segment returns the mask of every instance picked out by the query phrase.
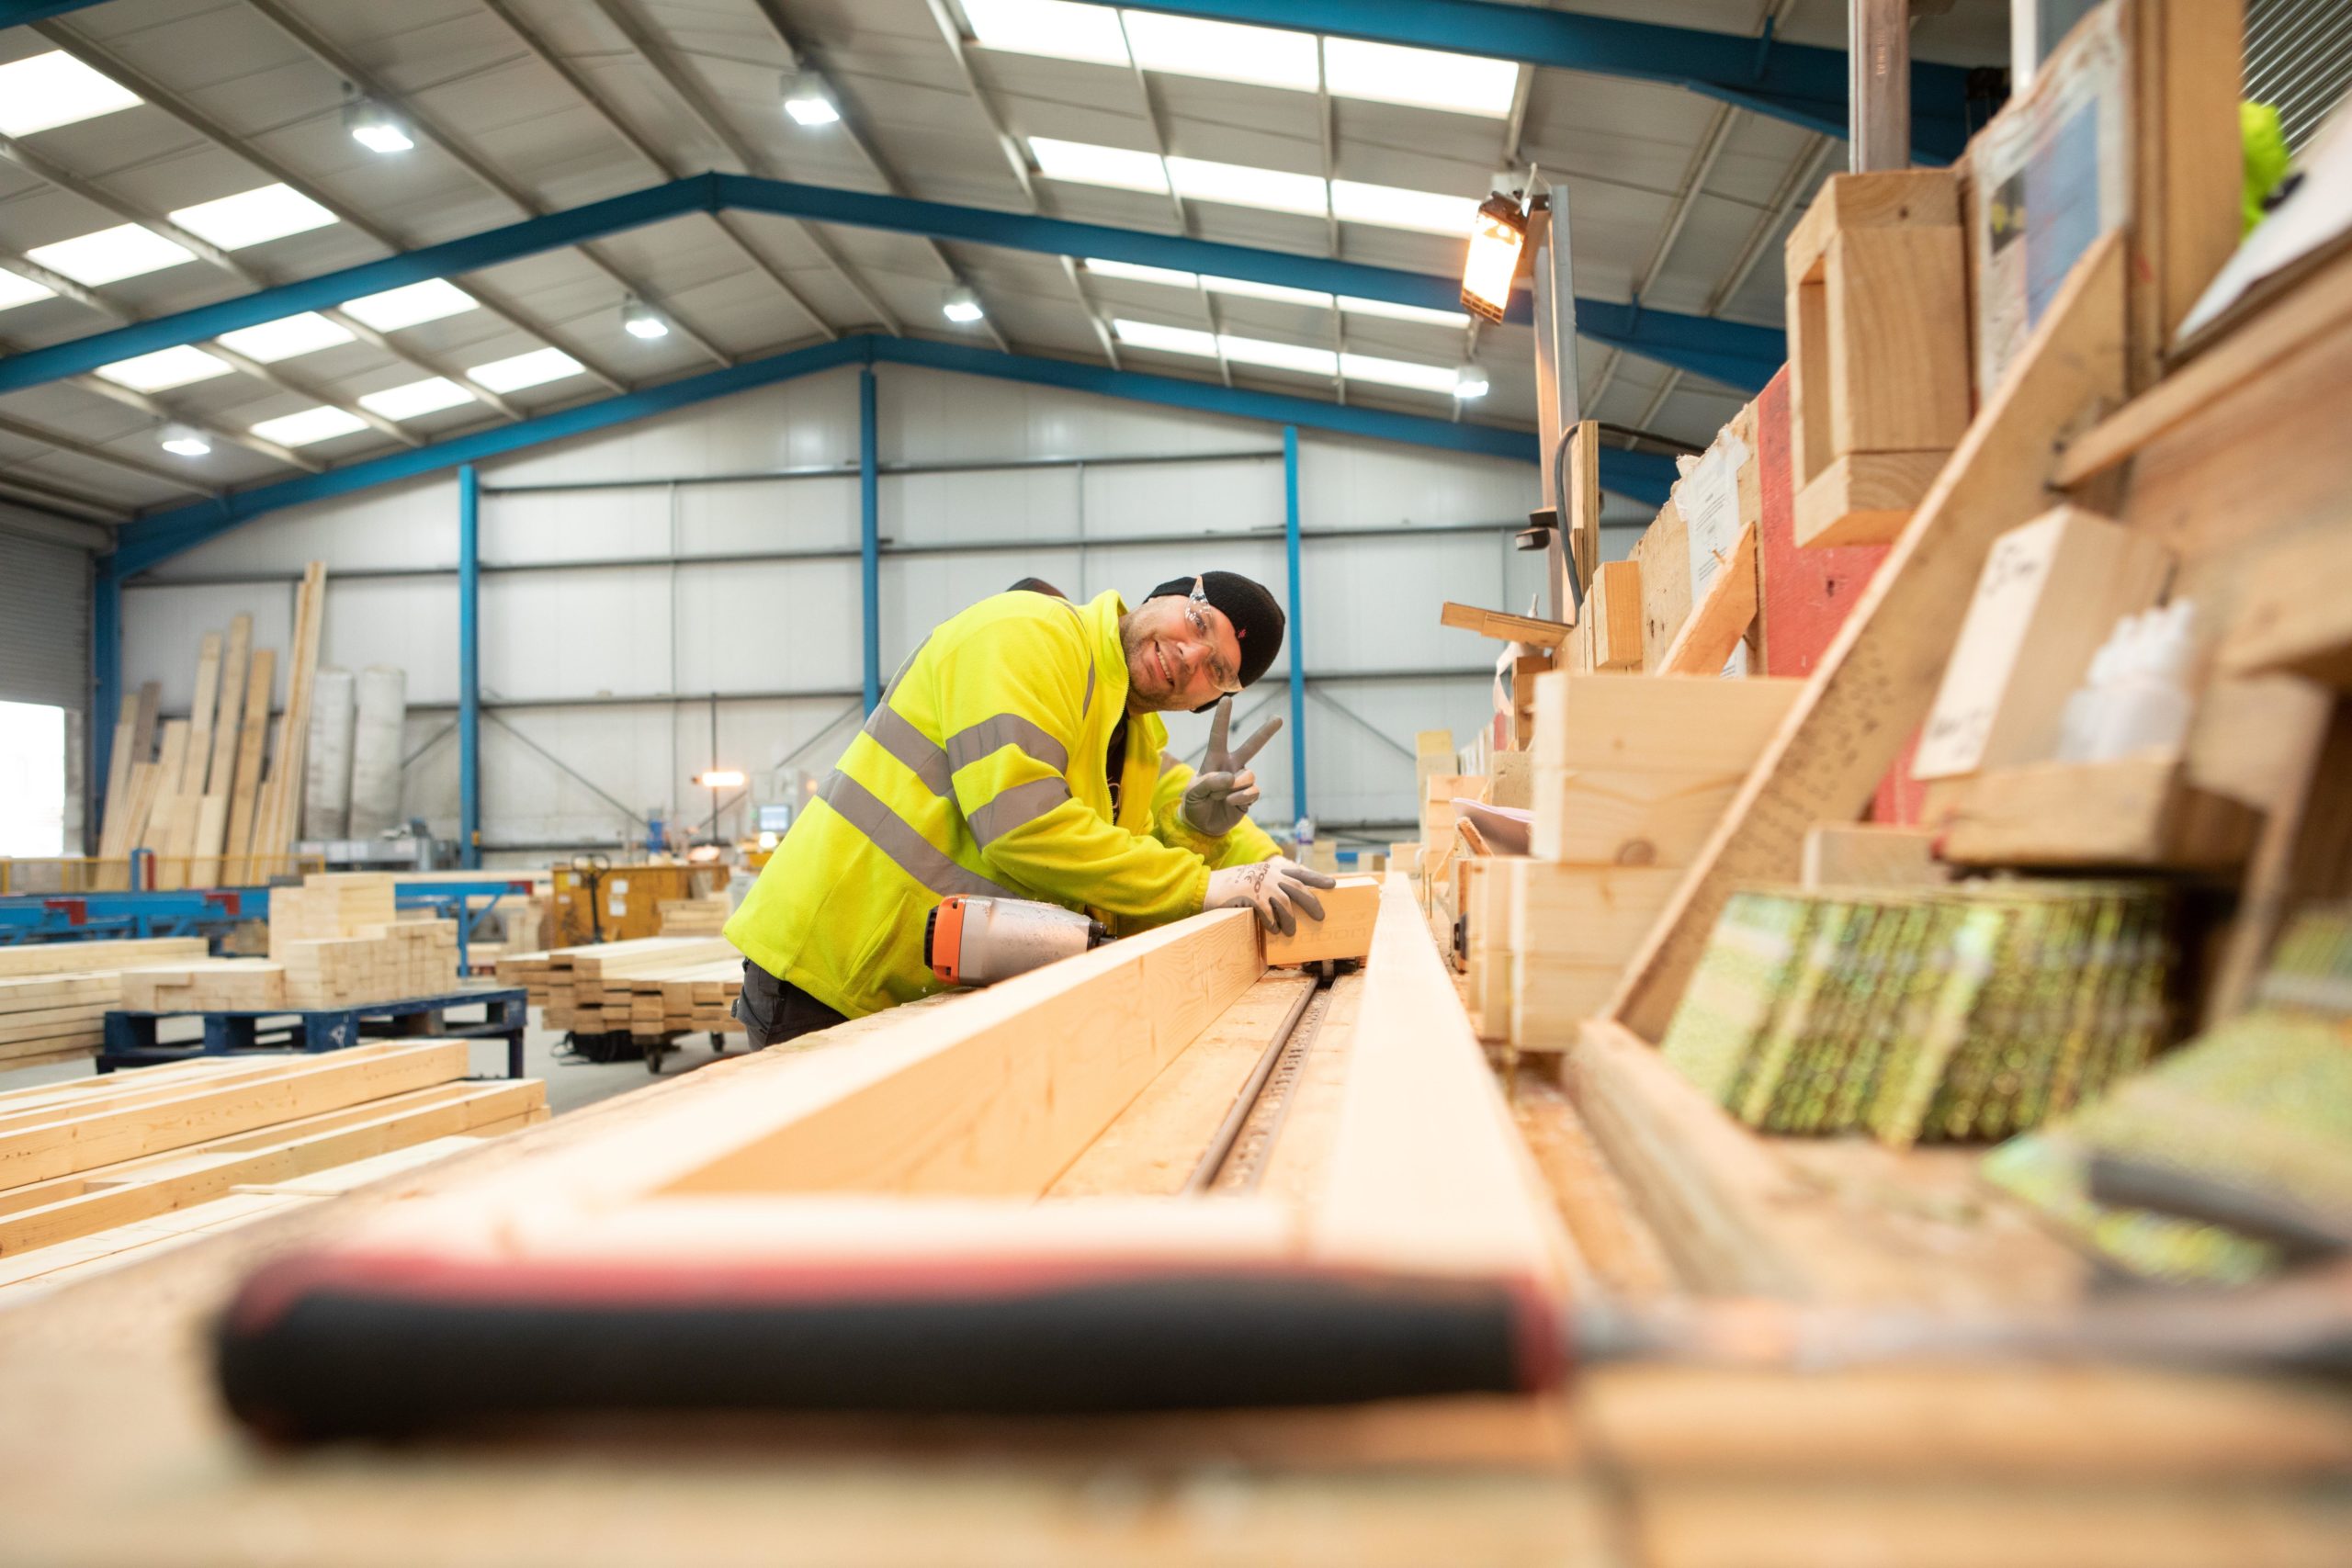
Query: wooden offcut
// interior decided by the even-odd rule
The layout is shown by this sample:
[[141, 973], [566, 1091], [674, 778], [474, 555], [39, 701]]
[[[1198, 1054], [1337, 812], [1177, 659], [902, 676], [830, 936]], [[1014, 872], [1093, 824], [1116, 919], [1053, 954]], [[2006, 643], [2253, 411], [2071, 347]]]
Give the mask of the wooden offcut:
[[1362, 959], [1369, 950], [1380, 899], [1381, 879], [1367, 874], [1339, 877], [1335, 887], [1313, 890], [1324, 910], [1323, 918], [1315, 919], [1299, 911], [1298, 930], [1287, 935], [1278, 931], [1264, 933], [1265, 962], [1270, 967], [1295, 965], [1329, 960]]
[[[1474, 631], [1480, 636], [1524, 643], [1542, 648], [1558, 648], [1566, 641], [1574, 628], [1568, 624], [1448, 602], [1443, 603], [1441, 609], [1441, 626]], [[1450, 738], [1445, 750], [1452, 750]]]
[[1632, 560], [1600, 563], [1587, 605], [1592, 640], [1591, 667], [1594, 671], [1638, 671], [1643, 668], [1645, 652], [1642, 588], [1639, 564]]
[[1931, 784], [1928, 797], [1928, 824], [1939, 831], [1944, 859], [1968, 865], [2217, 870], [2242, 864], [2252, 850], [2261, 814], [2238, 801], [2192, 785], [2177, 756], [2154, 753], [2093, 762], [2045, 762], [1988, 772]]

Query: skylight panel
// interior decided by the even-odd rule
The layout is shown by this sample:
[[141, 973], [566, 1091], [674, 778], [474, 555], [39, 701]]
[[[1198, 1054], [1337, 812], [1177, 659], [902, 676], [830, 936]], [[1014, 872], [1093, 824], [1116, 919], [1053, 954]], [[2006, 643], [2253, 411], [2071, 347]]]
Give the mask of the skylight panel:
[[173, 266], [193, 259], [192, 252], [137, 224], [126, 224], [30, 249], [25, 254], [36, 263], [85, 286], [96, 287]]
[[17, 137], [80, 121], [138, 105], [143, 100], [108, 77], [58, 50], [0, 65], [0, 134]]
[[1340, 372], [1347, 378], [1452, 394], [1456, 389], [1458, 370], [1453, 365], [1437, 366], [1351, 353], [1340, 355]]
[[584, 367], [575, 358], [559, 348], [548, 347], [468, 368], [468, 377], [493, 392], [504, 393], [549, 382], [582, 372]]
[[39, 283], [13, 272], [0, 269], [0, 310], [52, 297], [54, 291]]
[[368, 429], [367, 423], [358, 416], [339, 408], [322, 405], [257, 423], [250, 427], [251, 434], [286, 446], [298, 447]]
[[1217, 354], [1217, 340], [1212, 333], [1203, 331], [1167, 326], [1122, 318], [1114, 321], [1114, 334], [1121, 343], [1141, 348], [1187, 355], [1213, 357]]
[[1334, 211], [1340, 220], [1438, 233], [1466, 240], [1478, 205], [1476, 199], [1342, 180], [1332, 181], [1331, 197]]
[[1101, 145], [1032, 136], [1028, 144], [1042, 172], [1049, 178], [1158, 193], [1168, 192], [1168, 172], [1158, 154]]
[[341, 325], [316, 312], [306, 312], [221, 333], [219, 340], [225, 345], [261, 363], [269, 364], [354, 341], [354, 334]]
[[1218, 342], [1227, 359], [1231, 362], [1329, 377], [1338, 372], [1338, 355], [1330, 350], [1221, 333]]
[[337, 220], [331, 210], [283, 184], [273, 184], [173, 211], [169, 215], [175, 223], [226, 250], [234, 250], [334, 224]]
[[[1187, 198], [1317, 216], [1325, 214], [1327, 197], [1325, 182], [1317, 176], [1173, 156], [1165, 161], [1178, 194]], [[1460, 232], [1468, 233], [1468, 220], [1465, 215]]]
[[1125, 32], [1136, 63], [1148, 70], [1313, 92], [1317, 86], [1320, 73], [1315, 34], [1135, 11], [1125, 12]]
[[95, 374], [118, 384], [141, 392], [154, 392], [228, 374], [232, 368], [228, 363], [192, 345], [182, 344], [99, 367]]
[[1064, 59], [1125, 66], [1130, 59], [1121, 32], [1119, 12], [1106, 6], [1072, 3], [1069, 0], [963, 0], [963, 10], [978, 42], [986, 48]]
[[1088, 271], [1105, 277], [1166, 285], [1190, 289], [1198, 287], [1199, 277], [1193, 273], [1173, 269], [1088, 257], [1083, 264]]
[[405, 420], [476, 400], [474, 393], [447, 378], [435, 377], [360, 396], [357, 400], [365, 408], [390, 420]]
[[1514, 62], [1334, 38], [1325, 41], [1324, 62], [1330, 92], [1335, 96], [1501, 118], [1509, 117], [1517, 87], [1520, 65]]
[[1208, 289], [1221, 293], [1302, 305], [1314, 308], [1329, 309], [1333, 304], [1333, 297], [1327, 293], [1243, 279], [1209, 276], [1203, 280]]
[[1398, 304], [1386, 301], [1351, 297], [1341, 297], [1339, 303], [1344, 312], [1455, 328], [1466, 328], [1472, 321], [1468, 313]]
[[375, 330], [388, 333], [474, 310], [479, 304], [474, 299], [445, 279], [435, 278], [346, 301], [341, 309]]

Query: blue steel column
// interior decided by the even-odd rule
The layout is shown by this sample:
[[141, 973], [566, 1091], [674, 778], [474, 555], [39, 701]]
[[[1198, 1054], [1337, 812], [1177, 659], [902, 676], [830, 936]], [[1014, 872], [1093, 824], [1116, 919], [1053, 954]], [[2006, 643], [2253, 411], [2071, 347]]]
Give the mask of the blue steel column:
[[879, 628], [878, 497], [878, 448], [876, 373], [870, 364], [861, 367], [859, 386], [860, 443], [861, 561], [864, 692], [864, 709], [870, 714], [881, 701]]
[[458, 716], [461, 859], [466, 869], [480, 865], [479, 646], [479, 482], [476, 468], [469, 463], [458, 469], [458, 561], [459, 697]]
[[95, 841], [103, 815], [114, 731], [120, 707], [121, 678], [121, 582], [109, 558], [98, 562], [94, 579], [91, 626], [92, 706], [86, 717], [92, 759], [85, 793], [92, 804], [85, 816], [85, 840]]
[[1289, 727], [1291, 734], [1294, 818], [1308, 815], [1305, 727], [1305, 649], [1301, 614], [1301, 536], [1297, 426], [1285, 425], [1283, 435], [1285, 523], [1290, 704]]

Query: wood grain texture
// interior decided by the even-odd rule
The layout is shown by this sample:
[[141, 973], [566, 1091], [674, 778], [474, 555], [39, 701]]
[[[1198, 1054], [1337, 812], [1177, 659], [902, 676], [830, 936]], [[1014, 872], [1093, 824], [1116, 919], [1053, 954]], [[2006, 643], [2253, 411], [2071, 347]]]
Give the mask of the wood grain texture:
[[1645, 653], [1643, 602], [1639, 563], [1631, 559], [1600, 564], [1590, 601], [1592, 633], [1591, 666], [1595, 671], [1638, 671], [1643, 669]]
[[[1449, 601], [1441, 605], [1441, 626], [1474, 631], [1481, 636], [1524, 643], [1542, 648], [1560, 648], [1573, 629], [1570, 624], [1470, 606]], [[1452, 751], [1450, 734], [1442, 750]]]
[[2215, 871], [2243, 864], [2254, 846], [2261, 815], [2245, 804], [2190, 786], [2180, 760], [2162, 753], [2084, 763], [2047, 761], [1931, 783], [1928, 796], [1928, 822], [1940, 833], [1944, 858], [1966, 865], [2083, 867], [2117, 866]]
[[1951, 879], [1951, 866], [1937, 859], [1938, 834], [1921, 828], [1869, 824], [1817, 824], [1805, 834], [1801, 877], [1802, 885], [1808, 892], [1838, 887], [1905, 887], [1940, 885]]
[[1896, 538], [1950, 456], [1948, 447], [1926, 451], [1853, 452], [1834, 458], [1794, 496], [1793, 534], [1797, 546], [1808, 549], [1889, 545]]
[[1758, 610], [1756, 528], [1750, 524], [1743, 527], [1730, 553], [1658, 661], [1655, 673], [1665, 675], [1716, 675], [1746, 637]]
[[1661, 1036], [1730, 889], [1740, 881], [1791, 879], [1799, 869], [1804, 834], [1815, 822], [1856, 820], [1928, 705], [1958, 629], [1949, 608], [1970, 591], [1995, 536], [2042, 509], [2059, 433], [2120, 401], [2123, 393], [2121, 249], [2110, 236], [2083, 259], [2052, 305], [2000, 394], [1982, 412], [1760, 760], [1690, 877], [1629, 971], [1611, 1010], [1646, 1039]]
[[1637, 543], [1632, 556], [1639, 570], [1643, 598], [1645, 669], [1654, 669], [1665, 654], [1690, 611], [1688, 529], [1671, 495]]
[[1308, 919], [1302, 910], [1298, 931], [1289, 935], [1277, 931], [1263, 933], [1265, 962], [1269, 966], [1294, 966], [1329, 959], [1361, 959], [1368, 953], [1380, 901], [1381, 879], [1368, 875], [1339, 877], [1337, 886], [1315, 892], [1325, 911], [1320, 920]]

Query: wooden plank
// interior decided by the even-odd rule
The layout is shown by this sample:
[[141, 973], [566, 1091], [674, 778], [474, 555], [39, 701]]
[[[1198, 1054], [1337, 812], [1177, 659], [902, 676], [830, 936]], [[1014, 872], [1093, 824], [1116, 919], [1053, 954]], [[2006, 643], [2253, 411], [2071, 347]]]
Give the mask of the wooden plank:
[[1643, 668], [1645, 653], [1643, 604], [1639, 563], [1629, 559], [1599, 565], [1589, 603], [1592, 644], [1591, 667], [1598, 671], [1637, 671]]
[[1974, 865], [2113, 866], [2213, 870], [2242, 864], [2253, 847], [2261, 815], [2237, 801], [2188, 785], [2179, 758], [2147, 753], [2097, 763], [2047, 762], [1995, 771], [1930, 784], [1928, 800], [1928, 819], [1942, 834], [1942, 854], [1955, 863]]
[[1930, 780], [2050, 760], [2058, 754], [2062, 709], [2120, 617], [2154, 605], [2171, 570], [2170, 552], [2152, 537], [2074, 506], [2061, 506], [1995, 539], [1965, 612], [1961, 631], [1910, 768], [1914, 778]]
[[232, 617], [220, 673], [209, 750], [204, 772], [190, 793], [227, 795], [230, 791], [239, 738], [251, 651], [252, 615], [242, 611]]
[[1544, 769], [1539, 775], [1530, 850], [1537, 858], [1582, 863], [1637, 866], [1689, 866], [1707, 840], [1746, 777], [1746, 766], [1711, 773]]
[[1589, 598], [1599, 577], [1600, 508], [1599, 424], [1595, 420], [1579, 421], [1570, 435], [1566, 455], [1567, 469], [1565, 482], [1570, 515], [1558, 521], [1564, 531], [1564, 545], [1572, 554], [1577, 574]]
[[1580, 865], [1516, 857], [1498, 858], [1492, 870], [1503, 886], [1513, 952], [1543, 953], [1555, 962], [1619, 965], [1645, 934], [1683, 874], [1678, 867]]
[[1314, 978], [1294, 971], [1264, 975], [1176, 1057], [1052, 1184], [1044, 1196], [1052, 1199], [1111, 1195], [1175, 1195], [1182, 1192], [1194, 1168], [1279, 1028], [1302, 993], [1314, 989]]
[[1632, 556], [1639, 570], [1643, 596], [1645, 669], [1653, 669], [1663, 657], [1690, 611], [1688, 528], [1671, 494], [1636, 545]]
[[[1441, 605], [1441, 626], [1470, 630], [1485, 637], [1526, 643], [1532, 646], [1556, 649], [1564, 644], [1573, 628], [1570, 624], [1475, 607], [1449, 601]], [[1445, 750], [1453, 750], [1450, 737]]]
[[2306, 531], [2280, 542], [2246, 563], [2236, 612], [2216, 655], [2216, 669], [2232, 675], [2293, 674], [2322, 682], [2341, 691], [2352, 689], [2352, 599], [2343, 592], [2321, 591], [2318, 585], [2352, 583], [2352, 536], [2339, 528]]
[[1365, 874], [1339, 877], [1337, 886], [1316, 893], [1326, 912], [1319, 921], [1302, 917], [1297, 931], [1287, 936], [1278, 931], [1264, 933], [1265, 963], [1270, 966], [1291, 966], [1328, 960], [1362, 958], [1368, 953], [1379, 904], [1381, 879]]
[[1939, 835], [1928, 829], [1910, 827], [1860, 824], [1816, 824], [1805, 833], [1801, 880], [1808, 892], [1838, 887], [1890, 887], [1939, 885], [1950, 881], [1952, 867], [1936, 858]]
[[119, 858], [125, 851], [122, 836], [127, 817], [129, 779], [135, 751], [140, 750], [136, 728], [139, 698], [136, 693], [123, 694], [109, 750], [108, 775], [106, 786], [106, 804], [99, 841], [101, 858]]
[[189, 737], [184, 764], [175, 787], [177, 795], [199, 798], [205, 791], [205, 780], [210, 759], [214, 726], [222, 671], [223, 638], [220, 633], [208, 632], [201, 638], [198, 660], [192, 691]]
[[2131, 387], [2136, 391], [2156, 384], [2177, 328], [2243, 239], [2244, 158], [2238, 123], [2245, 43], [2244, 0], [2133, 0], [2127, 33], [2133, 56], [2132, 133], [2132, 220], [2128, 227]]
[[1535, 766], [1570, 769], [1683, 774], [1745, 772], [1781, 726], [1805, 685], [1796, 680], [1634, 677], [1623, 675], [1571, 676], [1562, 672], [1539, 678]]
[[1527, 1053], [1564, 1051], [1573, 1043], [1583, 1021], [1597, 1014], [1608, 1003], [1622, 968], [1621, 961], [1586, 962], [1555, 959], [1544, 953], [1517, 952], [1508, 954], [1509, 997], [1505, 1037], [1515, 1049]]
[[1897, 536], [1951, 456], [1948, 448], [1928, 451], [1850, 453], [1838, 457], [1797, 492], [1793, 505], [1793, 537], [1801, 548], [1849, 547], [1889, 544]]
[[23, 976], [84, 973], [141, 964], [177, 963], [203, 957], [209, 946], [203, 938], [153, 938], [145, 939], [109, 939], [0, 947], [0, 976]]
[[231, 885], [244, 885], [251, 881], [249, 854], [275, 677], [275, 650], [258, 648], [251, 653], [230, 795], [220, 880]]
[[2123, 395], [2121, 246], [2111, 235], [2092, 249], [2060, 292], [2001, 390], [1980, 414], [1751, 774], [1699, 863], [1631, 968], [1613, 1007], [1614, 1015], [1647, 1038], [1661, 1035], [1731, 888], [1739, 881], [1790, 880], [1799, 870], [1804, 832], [1815, 822], [1856, 820], [1929, 704], [1957, 630], [1950, 609], [1971, 591], [1994, 537], [2047, 504], [2046, 477], [2059, 432]]
[[1719, 672], [1745, 637], [1758, 610], [1755, 525], [1744, 525], [1731, 554], [1710, 585], [1703, 600], [1696, 604], [1657, 665], [1656, 673], [1662, 675], [1713, 675]]
[[745, 1126], [682, 1153], [684, 1168], [663, 1189], [673, 1193], [855, 1191], [1035, 1197], [1263, 970], [1253, 913], [1220, 910], [1144, 933], [1021, 976], [868, 1036], [859, 1053], [827, 1055], [748, 1112]]
[[1550, 1080], [1523, 1077], [1510, 1102], [1515, 1122], [1544, 1177], [1577, 1249], [1609, 1299], [1632, 1303], [1657, 1301], [1679, 1289], [1665, 1252], [1565, 1093]]

